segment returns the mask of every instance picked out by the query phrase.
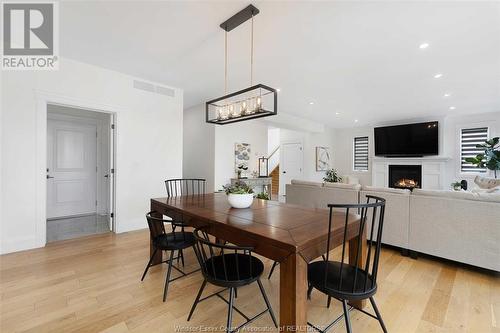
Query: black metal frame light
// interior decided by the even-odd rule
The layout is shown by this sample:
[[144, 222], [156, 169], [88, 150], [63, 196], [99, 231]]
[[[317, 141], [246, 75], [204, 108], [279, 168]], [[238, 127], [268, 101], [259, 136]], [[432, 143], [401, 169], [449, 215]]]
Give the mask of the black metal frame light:
[[[277, 115], [277, 90], [266, 85], [262, 84], [253, 85], [253, 19], [260, 11], [251, 4], [221, 24], [220, 26], [225, 32], [225, 95], [221, 97], [206, 102], [206, 122], [209, 123], [221, 125], [270, 116]], [[233, 93], [227, 94], [227, 33], [240, 25], [250, 19], [252, 20], [250, 79], [250, 87], [244, 89]]]
[[[218, 98], [210, 101], [206, 102], [206, 122], [220, 125], [258, 118], [276, 115], [277, 113], [277, 90], [262, 84], [258, 84], [253, 86]], [[248, 99], [243, 96], [248, 93], [254, 91], [260, 91], [256, 96], [251, 99], [260, 98], [260, 105], [252, 110], [247, 106], [243, 107], [244, 103], [249, 103]], [[227, 109], [229, 104], [233, 106], [233, 110]]]

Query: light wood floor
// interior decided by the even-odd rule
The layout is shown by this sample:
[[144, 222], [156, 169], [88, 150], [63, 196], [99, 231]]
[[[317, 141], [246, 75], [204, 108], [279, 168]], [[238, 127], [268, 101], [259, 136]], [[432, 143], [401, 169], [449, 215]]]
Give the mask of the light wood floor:
[[[0, 307], [1, 332], [176, 332], [176, 325], [187, 326], [186, 318], [202, 279], [200, 273], [175, 281], [171, 286], [167, 302], [162, 304], [162, 292], [166, 265], [153, 267], [142, 284], [140, 278], [149, 255], [147, 230], [117, 235], [111, 233], [52, 243], [45, 248], [1, 256]], [[379, 288], [376, 298], [389, 332], [500, 332], [500, 277], [492, 273], [487, 273], [457, 265], [425, 258], [415, 260], [402, 256], [394, 250], [384, 249], [381, 259], [379, 275]], [[218, 327], [225, 324], [227, 306], [220, 299], [212, 298], [199, 304], [190, 325], [195, 327], [199, 325]], [[334, 301], [330, 309], [325, 308], [326, 298], [315, 291], [309, 304], [308, 319], [318, 325], [328, 323], [341, 312], [341, 307]], [[249, 315], [265, 308], [256, 284], [238, 290], [237, 306]], [[353, 332], [382, 332], [376, 321], [354, 310], [352, 314]], [[279, 312], [278, 296], [279, 276], [278, 268], [270, 281], [264, 276], [262, 280], [276, 313]], [[266, 314], [250, 326], [273, 326]], [[194, 255], [190, 249], [186, 254], [188, 269], [196, 267]], [[338, 324], [330, 332], [345, 332], [344, 324]], [[241, 323], [243, 318], [235, 314], [234, 323]], [[272, 262], [266, 261], [266, 275]], [[217, 290], [210, 286], [209, 291]]]

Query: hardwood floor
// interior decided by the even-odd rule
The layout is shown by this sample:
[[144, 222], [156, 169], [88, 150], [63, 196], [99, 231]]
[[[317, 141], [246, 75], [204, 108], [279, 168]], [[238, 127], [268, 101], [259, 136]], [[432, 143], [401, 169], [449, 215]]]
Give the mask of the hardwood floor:
[[[0, 256], [0, 332], [175, 332], [186, 326], [196, 327], [200, 325], [218, 327], [225, 325], [226, 304], [218, 298], [212, 298], [199, 304], [191, 321], [185, 320], [202, 280], [200, 273], [173, 282], [170, 288], [167, 303], [161, 302], [166, 266], [162, 265], [151, 268], [143, 283], [139, 281], [149, 256], [149, 235], [146, 230], [117, 235], [110, 233], [51, 243], [45, 248]], [[456, 264], [425, 258], [415, 260], [402, 256], [395, 250], [383, 249], [379, 272], [379, 287], [376, 299], [389, 332], [500, 332], [500, 278], [498, 274], [479, 271]], [[308, 320], [318, 325], [327, 324], [342, 312], [340, 303], [333, 301], [330, 309], [326, 309], [326, 297], [314, 290], [308, 309]], [[256, 284], [238, 290], [236, 305], [247, 314], [255, 314], [265, 308]], [[354, 332], [381, 332], [378, 322], [363, 314], [353, 310], [351, 319]], [[266, 260], [266, 268], [262, 280], [274, 309], [278, 313], [279, 274], [275, 273], [270, 281], [265, 279], [272, 262]], [[250, 326], [272, 327], [272, 320], [266, 314]], [[189, 249], [186, 253], [186, 271], [196, 267], [194, 254]], [[334, 327], [330, 332], [346, 332], [343, 323]], [[234, 324], [241, 323], [243, 318], [235, 313]], [[217, 289], [210, 285], [206, 294]]]

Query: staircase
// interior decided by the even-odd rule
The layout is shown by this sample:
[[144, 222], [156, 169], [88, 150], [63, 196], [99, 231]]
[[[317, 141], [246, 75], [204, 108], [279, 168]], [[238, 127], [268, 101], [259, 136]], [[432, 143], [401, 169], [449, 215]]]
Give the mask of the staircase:
[[279, 190], [279, 174], [280, 174], [279, 170], [279, 166], [280, 165], [276, 166], [270, 174], [270, 176], [272, 179], [272, 194], [274, 197], [274, 195], [278, 196]]

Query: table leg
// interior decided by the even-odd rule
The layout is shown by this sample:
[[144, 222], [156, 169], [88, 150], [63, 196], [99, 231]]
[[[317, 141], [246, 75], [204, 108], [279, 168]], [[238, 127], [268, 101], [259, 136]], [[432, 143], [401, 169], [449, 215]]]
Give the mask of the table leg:
[[[356, 237], [349, 241], [349, 263], [352, 265], [356, 265], [364, 269], [365, 263], [366, 265], [367, 247], [366, 236], [363, 234], [362, 238]], [[359, 301], [352, 301], [348, 303], [357, 308], [362, 309], [366, 304], [366, 300]], [[358, 250], [358, 246], [360, 246], [360, 252], [358, 257], [358, 261], [356, 264], [356, 254]], [[361, 244], [359, 244], [360, 242], [361, 240]]]
[[307, 264], [303, 258], [298, 254], [292, 254], [280, 263], [280, 324], [281, 328], [280, 332], [286, 332], [307, 331], [307, 301], [306, 297], [307, 291]]
[[[163, 260], [163, 251], [157, 251], [152, 261], [152, 265], [154, 265], [161, 264]], [[154, 249], [152, 240], [150, 237], [150, 256], [152, 256], [154, 252]], [[155, 213], [151, 215], [154, 217], [161, 218], [163, 218], [163, 214], [159, 213]], [[152, 212], [153, 211], [153, 207], [151, 207]]]

